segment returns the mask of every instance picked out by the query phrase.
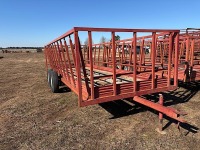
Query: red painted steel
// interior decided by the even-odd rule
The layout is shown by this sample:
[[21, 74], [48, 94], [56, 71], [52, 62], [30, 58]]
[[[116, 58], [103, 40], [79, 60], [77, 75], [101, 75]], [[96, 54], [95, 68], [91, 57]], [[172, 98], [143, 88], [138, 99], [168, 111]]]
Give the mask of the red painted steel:
[[[170, 108], [165, 107], [161, 104], [156, 104], [140, 97], [139, 96], [176, 89], [178, 85], [178, 70], [180, 62], [179, 47], [182, 42], [186, 42], [189, 35], [185, 34], [183, 40], [179, 42], [179, 30], [140, 29], [100, 28], [74, 27], [73, 29], [54, 40], [45, 46], [46, 68], [50, 68], [59, 73], [62, 82], [78, 95], [78, 102], [79, 106], [85, 106], [121, 99], [133, 97], [133, 100], [156, 110], [172, 118], [181, 122], [185, 121], [177, 117], [178, 112]], [[111, 35], [111, 40], [105, 43], [93, 44], [94, 41], [92, 35], [97, 32], [109, 32]], [[124, 40], [115, 41], [115, 37], [116, 33], [121, 33], [125, 32], [130, 33], [134, 36]], [[88, 45], [81, 45], [79, 33], [83, 32], [86, 33], [88, 40]], [[194, 45], [190, 53], [194, 55]], [[138, 36], [142, 33], [148, 34], [144, 36]], [[147, 48], [150, 53], [146, 54]], [[67, 39], [70, 41], [67, 43]], [[171, 81], [173, 78], [173, 84]]]
[[189, 28], [185, 30], [180, 34], [180, 47], [179, 62], [178, 60], [180, 70], [178, 74], [179, 74], [179, 79], [185, 81], [185, 82], [198, 81], [200, 80], [200, 29]]
[[178, 115], [182, 113], [178, 112], [172, 108], [165, 107], [157, 103], [152, 102], [137, 96], [135, 96], [134, 99], [135, 101], [149, 107], [154, 109], [160, 112], [161, 112], [169, 117], [174, 119], [180, 122], [184, 122], [182, 123], [186, 122], [185, 120], [177, 116], [180, 116]]
[[[163, 114], [159, 112], [159, 131], [162, 131], [163, 129]], [[164, 103], [163, 96], [162, 94], [159, 94], [159, 103], [162, 107]]]

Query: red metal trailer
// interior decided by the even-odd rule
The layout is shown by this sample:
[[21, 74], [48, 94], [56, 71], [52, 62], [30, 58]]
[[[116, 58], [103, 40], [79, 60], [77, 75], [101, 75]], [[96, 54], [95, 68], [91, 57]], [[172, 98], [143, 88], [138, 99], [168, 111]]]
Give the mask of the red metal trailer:
[[[171, 108], [165, 107], [163, 105], [163, 98], [160, 94], [160, 104], [152, 102], [141, 97], [143, 95], [167, 91], [176, 89], [178, 85], [179, 43], [179, 30], [140, 29], [99, 28], [73, 27], [74, 28], [56, 39], [45, 46], [46, 67], [47, 71], [48, 81], [53, 92], [58, 92], [59, 80], [63, 82], [68, 87], [78, 95], [78, 106], [84, 106], [91, 105], [120, 99], [131, 98], [135, 101], [156, 110], [160, 112], [160, 120], [162, 120], [162, 113], [180, 122], [186, 122], [179, 117], [182, 113]], [[92, 44], [95, 42], [93, 35], [99, 32], [110, 33], [111, 37], [110, 41], [106, 43]], [[115, 34], [127, 33], [133, 36], [129, 39], [118, 41], [115, 40]], [[80, 41], [83, 33], [87, 35], [88, 41], [88, 45], [81, 45]], [[145, 47], [150, 47], [150, 54], [145, 54]], [[136, 53], [139, 45], [140, 53]], [[166, 53], [161, 55], [166, 57], [158, 56], [161, 53]], [[148, 36], [139, 36], [144, 34]]]
[[[200, 79], [200, 29], [192, 28], [187, 28], [189, 29], [181, 30], [179, 41], [179, 46], [178, 67], [178, 79], [181, 81], [186, 82], [199, 81]], [[157, 43], [156, 50], [155, 58], [157, 69], [158, 69], [163, 72], [167, 66], [168, 65], [163, 62], [167, 62], [169, 54], [168, 55], [169, 37], [168, 35], [159, 34], [156, 38], [156, 45]], [[152, 47], [152, 39], [147, 39], [152, 36], [151, 35], [147, 36], [144, 36], [140, 37], [141, 41], [136, 44], [140, 46], [140, 51], [137, 58], [137, 62], [141, 65], [137, 66], [140, 71], [145, 68], [147, 68], [148, 64], [151, 64], [151, 60], [148, 55], [145, 54], [144, 47], [147, 46], [151, 49]], [[131, 39], [127, 39], [119, 41], [121, 43], [126, 46], [130, 44], [132, 40], [132, 37]], [[172, 63], [174, 64], [175, 59], [172, 56]], [[172, 73], [172, 79], [174, 75], [172, 70]], [[170, 54], [170, 55], [174, 55], [174, 52]], [[157, 75], [160, 71], [156, 71]], [[150, 55], [152, 54], [150, 50]], [[127, 63], [127, 59], [125, 62]], [[159, 66], [161, 65], [162, 67]]]
[[182, 68], [182, 70], [185, 70], [181, 72], [180, 70], [179, 75], [179, 79], [181, 79], [186, 82], [196, 81], [200, 80], [200, 29], [197, 29], [189, 28], [187, 29], [182, 31], [180, 35], [180, 43], [179, 62], [179, 68]]

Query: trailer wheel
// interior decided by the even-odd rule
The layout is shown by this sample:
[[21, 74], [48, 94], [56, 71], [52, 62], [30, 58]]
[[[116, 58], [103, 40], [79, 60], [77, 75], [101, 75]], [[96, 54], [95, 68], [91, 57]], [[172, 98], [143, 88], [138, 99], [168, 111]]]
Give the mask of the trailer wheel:
[[51, 75], [52, 69], [48, 69], [47, 74], [47, 79], [49, 86], [51, 86], [50, 82], [51, 78]]
[[133, 71], [133, 66], [130, 66], [130, 70], [128, 66], [124, 66], [123, 69], [124, 70], [129, 71]]
[[50, 79], [50, 86], [53, 93], [57, 93], [59, 90], [59, 78], [57, 72], [56, 72], [52, 70], [51, 72]]
[[[120, 69], [120, 65], [116, 65], [116, 69]], [[125, 66], [123, 65], [122, 64], [121, 69], [124, 70]]]
[[124, 68], [123, 69], [127, 71], [128, 71], [128, 66], [124, 66]]

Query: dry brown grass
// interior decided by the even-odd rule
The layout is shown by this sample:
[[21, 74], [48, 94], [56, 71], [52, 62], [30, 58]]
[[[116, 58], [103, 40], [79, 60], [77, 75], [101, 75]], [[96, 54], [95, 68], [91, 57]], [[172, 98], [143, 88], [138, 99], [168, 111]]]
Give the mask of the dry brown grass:
[[[68, 92], [53, 94], [48, 87], [44, 65], [44, 57], [42, 53], [24, 53], [22, 54], [2, 54], [4, 58], [0, 60], [0, 149], [89, 149], [196, 149], [200, 149], [200, 138], [199, 131], [195, 133], [182, 129], [180, 133], [174, 123], [169, 126], [165, 129], [167, 135], [160, 135], [155, 130], [158, 120], [157, 114], [152, 111], [134, 104], [130, 105], [122, 101], [111, 102], [82, 108], [78, 108], [77, 103], [77, 96], [72, 92]], [[165, 105], [172, 105], [177, 108], [187, 111], [189, 114], [186, 118], [193, 126], [200, 127], [200, 99], [199, 84], [192, 88], [188, 86], [185, 88], [180, 88], [176, 91], [168, 94], [164, 94], [166, 101]], [[164, 124], [168, 123], [167, 119]], [[148, 97], [151, 99], [154, 97]]]

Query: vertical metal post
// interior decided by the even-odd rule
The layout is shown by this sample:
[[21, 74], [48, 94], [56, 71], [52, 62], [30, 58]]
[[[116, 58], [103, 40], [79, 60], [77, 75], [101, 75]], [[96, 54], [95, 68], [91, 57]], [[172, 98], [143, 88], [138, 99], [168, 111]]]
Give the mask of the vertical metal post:
[[96, 63], [96, 52], [97, 48], [95, 44], [94, 51], [94, 58], [93, 62], [94, 60], [94, 66]]
[[175, 58], [174, 67], [174, 86], [178, 86], [178, 63], [179, 49], [179, 33], [176, 33], [175, 42], [175, 56], [174, 60]]
[[115, 41], [115, 32], [112, 32], [112, 58], [113, 70], [112, 74], [113, 72], [113, 95], [115, 96], [117, 93], [116, 89], [117, 91], [116, 86], [116, 56]]
[[191, 60], [189, 61], [191, 61], [190, 65], [192, 66], [190, 67], [193, 67], [194, 61], [194, 53], [195, 43], [195, 39], [192, 39], [191, 46]]
[[189, 53], [190, 45], [189, 41], [189, 37], [188, 35], [186, 42], [186, 61], [189, 65]]
[[169, 47], [168, 60], [168, 77], [167, 81], [168, 79], [167, 86], [170, 86], [170, 83], [171, 79], [170, 81], [171, 77], [171, 67], [172, 53], [172, 35], [170, 32], [169, 39]]
[[[159, 130], [162, 131], [163, 129], [163, 115], [160, 111], [159, 113]], [[163, 95], [161, 94], [159, 94], [159, 104], [163, 106]]]
[[91, 31], [88, 31], [88, 37], [89, 51], [89, 58], [90, 62], [89, 60], [90, 66], [90, 76], [91, 90], [91, 99], [94, 99], [94, 85], [93, 70], [93, 59], [92, 50], [93, 52], [92, 47], [92, 36]]
[[152, 62], [152, 42], [150, 42], [150, 59]]
[[158, 36], [155, 32], [155, 62], [157, 62], [157, 58], [158, 54], [157, 48], [158, 44], [157, 46], [157, 40]]
[[[129, 51], [129, 68], [128, 66], [129, 70], [130, 71], [131, 71], [131, 67], [133, 60], [133, 53], [132, 48], [133, 50], [133, 42], [129, 45], [128, 43]], [[137, 53], [137, 52], [136, 51], [136, 53]], [[137, 59], [137, 58], [136, 57], [136, 59]], [[134, 59], [134, 61], [135, 61], [135, 60]]]
[[80, 58], [80, 54], [79, 50], [80, 52], [79, 46], [79, 42], [78, 33], [79, 32], [75, 31], [74, 36], [75, 47], [76, 53], [76, 66], [77, 82], [77, 86], [76, 86], [78, 89], [78, 105], [81, 106], [82, 98], [82, 90], [81, 77], [81, 73]]
[[[163, 129], [163, 113], [159, 112], [159, 127], [155, 130], [161, 134], [166, 134], [165, 130], [164, 132]], [[159, 94], [159, 103], [162, 107], [164, 102], [163, 99], [163, 95], [161, 94]]]
[[186, 50], [185, 63], [185, 71], [184, 78], [184, 82], [187, 81], [188, 81], [189, 73], [189, 56], [190, 42], [189, 35], [187, 35], [186, 42]]
[[144, 49], [145, 51], [144, 46], [144, 38], [142, 38], [142, 40], [140, 50], [140, 70], [141, 72], [141, 67], [144, 61], [143, 62], [145, 54], [145, 53]]
[[190, 80], [192, 80], [193, 73], [194, 59], [194, 55], [195, 43], [195, 39], [192, 39], [191, 44], [191, 54], [190, 59], [191, 57], [190, 62], [190, 75], [189, 73], [190, 77]]
[[156, 47], [156, 34], [154, 31], [152, 34], [152, 51], [151, 49], [152, 53], [151, 57], [153, 58], [151, 58], [152, 62], [152, 85], [151, 89], [154, 89], [155, 87], [155, 61], [156, 57], [155, 59]]
[[107, 60], [106, 55], [107, 50], [107, 46], [105, 46], [103, 52], [103, 62], [104, 66], [107, 66], [107, 62], [106, 64]]
[[[122, 48], [122, 60], [121, 62], [122, 64], [127, 61], [126, 60], [124, 49], [124, 43], [123, 41]], [[122, 68], [121, 67], [121, 69], [122, 69]]]
[[[172, 43], [172, 64], [175, 64], [175, 54], [174, 49], [175, 51], [174, 43], [175, 45], [175, 39], [173, 34], [172, 38], [173, 36]], [[175, 34], [174, 32], [175, 36], [177, 35]], [[178, 59], [178, 58], [177, 57], [177, 59]]]
[[144, 64], [145, 56], [146, 47], [144, 50], [145, 39], [143, 37], [142, 42], [142, 49], [143, 47], [142, 55], [141, 60], [142, 58], [141, 63]]
[[163, 68], [163, 46], [161, 41], [160, 43], [160, 61]]
[[[109, 67], [110, 63], [110, 59], [111, 51], [111, 46], [110, 44], [106, 52], [107, 60], [107, 64]], [[111, 56], [111, 58], [112, 58], [112, 57]]]
[[[100, 55], [101, 45], [99, 45], [98, 54], [98, 66], [100, 66], [99, 62], [100, 60]], [[102, 46], [102, 48], [103, 48], [103, 47]]]
[[140, 56], [139, 62], [140, 60], [140, 67], [142, 64], [143, 59], [144, 47], [144, 38], [142, 38], [142, 41], [140, 45], [140, 53], [139, 58]]
[[[159, 112], [159, 117], [158, 128], [156, 128], [156, 131], [161, 134], [166, 134], [165, 130], [164, 132], [163, 129], [163, 113]], [[162, 94], [159, 94], [159, 103], [162, 107], [163, 106], [163, 102], [164, 103]]]
[[133, 43], [132, 41], [133, 45], [132, 43], [133, 47], [132, 47], [134, 51], [133, 50], [134, 54], [133, 69], [133, 85], [134, 87], [133, 88], [135, 93], [137, 90], [137, 64], [136, 66], [137, 62], [137, 34], [135, 31], [133, 34]]

